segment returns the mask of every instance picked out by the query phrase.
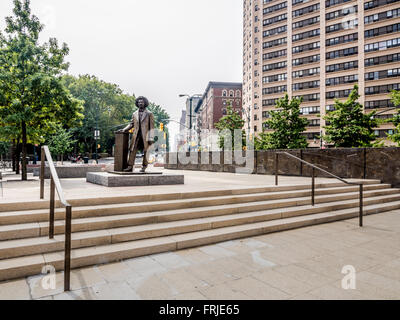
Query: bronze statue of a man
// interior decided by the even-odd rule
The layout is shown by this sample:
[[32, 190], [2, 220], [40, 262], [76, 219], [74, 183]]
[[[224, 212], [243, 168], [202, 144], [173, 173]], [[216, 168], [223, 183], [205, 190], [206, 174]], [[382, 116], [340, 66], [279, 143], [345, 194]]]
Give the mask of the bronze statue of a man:
[[143, 151], [144, 154], [142, 167], [141, 172], [144, 173], [148, 166], [148, 152], [151, 145], [154, 144], [154, 139], [153, 135], [154, 129], [154, 115], [146, 109], [149, 105], [148, 99], [144, 97], [138, 97], [136, 100], [136, 106], [140, 109], [133, 114], [131, 122], [128, 126], [119, 131], [127, 134], [131, 129], [134, 129], [131, 142], [129, 147], [129, 151], [128, 168], [123, 171], [128, 172], [134, 171], [136, 155], [138, 151]]

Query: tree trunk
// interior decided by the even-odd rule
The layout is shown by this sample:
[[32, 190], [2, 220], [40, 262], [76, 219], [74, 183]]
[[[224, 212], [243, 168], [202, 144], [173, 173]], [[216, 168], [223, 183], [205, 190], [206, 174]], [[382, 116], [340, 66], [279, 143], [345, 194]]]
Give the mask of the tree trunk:
[[18, 176], [20, 173], [20, 143], [18, 139], [16, 146], [16, 150], [15, 159], [16, 169], [15, 171]]
[[22, 122], [22, 176], [21, 174], [22, 181], [27, 181], [27, 163], [26, 159], [27, 157], [27, 140], [26, 123], [24, 122]]
[[15, 172], [16, 172], [16, 142], [14, 138], [12, 141], [11, 157], [12, 159], [12, 171]]

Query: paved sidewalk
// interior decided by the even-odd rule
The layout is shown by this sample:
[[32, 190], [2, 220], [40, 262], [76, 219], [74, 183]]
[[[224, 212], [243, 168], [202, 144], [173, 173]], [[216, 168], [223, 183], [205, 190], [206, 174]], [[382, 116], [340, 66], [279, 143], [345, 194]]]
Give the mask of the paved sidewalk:
[[[0, 283], [0, 299], [212, 299], [354, 299], [400, 299], [400, 210], [390, 212], [366, 217], [364, 229], [359, 228], [357, 219], [316, 226], [185, 250], [126, 260], [116, 263], [80, 269], [72, 272], [72, 292], [63, 293], [63, 273], [57, 273], [56, 290], [45, 290], [42, 286], [42, 275], [15, 281]], [[356, 269], [356, 290], [342, 290], [343, 267], [351, 265]]]
[[[91, 198], [121, 196], [173, 193], [242, 188], [246, 188], [266, 186], [271, 186], [275, 185], [275, 176], [265, 175], [254, 175], [227, 173], [188, 171], [165, 170], [161, 168], [155, 168], [148, 171], [160, 171], [166, 174], [181, 174], [185, 175], [185, 185], [179, 185], [170, 186], [126, 187], [108, 188], [106, 187], [87, 183], [85, 179], [62, 179], [61, 183], [67, 200], [86, 198]], [[39, 200], [40, 187], [38, 178], [28, 175], [29, 181], [22, 182], [15, 176], [6, 176], [3, 185], [4, 195], [0, 199], [0, 204], [6, 202], [31, 201], [35, 201]], [[279, 185], [311, 185], [311, 178], [303, 177], [279, 176]], [[50, 180], [45, 180], [45, 198], [49, 200]], [[323, 178], [317, 178], [316, 183], [335, 182], [339, 181], [335, 179]], [[350, 182], [355, 179], [349, 179]], [[13, 181], [6, 181], [9, 179]]]

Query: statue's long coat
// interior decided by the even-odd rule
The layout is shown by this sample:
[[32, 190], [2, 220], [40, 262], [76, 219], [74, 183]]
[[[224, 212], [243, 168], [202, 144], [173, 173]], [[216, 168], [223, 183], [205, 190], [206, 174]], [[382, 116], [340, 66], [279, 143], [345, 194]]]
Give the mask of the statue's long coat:
[[134, 150], [137, 139], [143, 138], [144, 150], [145, 152], [150, 148], [149, 142], [154, 142], [154, 115], [150, 112], [146, 110], [142, 113], [141, 126], [141, 131], [142, 137], [139, 136], [139, 110], [133, 114], [130, 127], [135, 129], [134, 130], [132, 138], [130, 145], [130, 151], [133, 152]]

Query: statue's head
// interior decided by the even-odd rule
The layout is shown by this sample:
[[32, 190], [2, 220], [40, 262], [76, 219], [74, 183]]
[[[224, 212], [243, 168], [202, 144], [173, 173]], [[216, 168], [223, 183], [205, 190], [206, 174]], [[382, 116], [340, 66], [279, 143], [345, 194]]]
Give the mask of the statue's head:
[[140, 110], [144, 110], [145, 109], [149, 106], [149, 102], [147, 98], [142, 96], [141, 96], [137, 98], [135, 103], [136, 105]]

